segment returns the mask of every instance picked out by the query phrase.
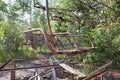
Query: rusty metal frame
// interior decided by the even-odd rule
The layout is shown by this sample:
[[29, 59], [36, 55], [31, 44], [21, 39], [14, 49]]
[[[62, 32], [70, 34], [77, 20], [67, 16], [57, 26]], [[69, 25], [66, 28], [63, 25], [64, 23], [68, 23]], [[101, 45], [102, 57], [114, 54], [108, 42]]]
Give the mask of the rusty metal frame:
[[[15, 78], [15, 71], [20, 70], [33, 69], [46, 68], [50, 68], [48, 70], [53, 68], [56, 67], [61, 67], [57, 64], [54, 65], [53, 63], [51, 63], [51, 59], [50, 62], [51, 64], [49, 65], [43, 65], [35, 67], [31, 67], [17, 68], [16, 66], [16, 62], [20, 60], [34, 60], [47, 59], [48, 61], [48, 58], [41, 58], [35, 57], [33, 58], [14, 58], [9, 60], [3, 64], [0, 68], [0, 72], [9, 71], [11, 71], [11, 80], [14, 80]], [[103, 80], [103, 75], [106, 73], [120, 74], [120, 71], [116, 70], [114, 70], [107, 68], [113, 63], [111, 62], [110, 62], [101, 67], [99, 67], [88, 64], [83, 63], [83, 62], [74, 61], [71, 63], [70, 61], [70, 64], [72, 64], [74, 68], [75, 63], [76, 64], [80, 64], [82, 66], [87, 67], [91, 69], [97, 69], [95, 71], [87, 75], [88, 76], [82, 79], [85, 80], [91, 80], [97, 78], [95, 77], [100, 77], [100, 80]], [[3, 68], [6, 67], [9, 63], [13, 62], [13, 64], [14, 68], [8, 69]], [[72, 80], [75, 80], [74, 75], [72, 75]], [[63, 74], [65, 74], [64, 72]]]
[[46, 19], [49, 32], [51, 40], [50, 42], [48, 39], [48, 35], [44, 30], [39, 28], [40, 29], [36, 29], [28, 30], [25, 32], [24, 32], [27, 36], [27, 33], [37, 31], [41, 31], [43, 36], [44, 36], [45, 43], [47, 46], [51, 51], [52, 52], [56, 54], [64, 54], [71, 55], [72, 54], [73, 55], [85, 53], [91, 50], [95, 49], [94, 45], [91, 39], [87, 34], [82, 34], [78, 36], [86, 36], [90, 42], [91, 43], [91, 47], [89, 47], [82, 49], [79, 47], [78, 46], [76, 42], [75, 42], [72, 34], [70, 33], [66, 33], [68, 34], [66, 35], [70, 34], [68, 35], [70, 36], [72, 40], [75, 45], [75, 48], [77, 49], [70, 49], [64, 50], [60, 50], [55, 47], [56, 46], [56, 42], [57, 42], [51, 28], [49, 16], [49, 15], [48, 0], [46, 0], [46, 5], [45, 9], [46, 13]]
[[105, 73], [109, 73], [118, 74], [120, 75], [120, 71], [118, 70], [113, 70], [108, 68], [111, 64], [112, 66], [112, 61], [108, 63], [101, 67], [90, 65], [92, 64], [87, 64], [82, 62], [74, 61], [74, 64], [79, 64], [81, 66], [87, 67], [91, 69], [94, 69], [95, 71], [87, 75], [88, 76], [82, 79], [85, 80], [93, 80], [97, 77], [101, 78], [99, 79], [102, 80], [103, 80], [103, 77]]
[[[44, 31], [46, 30], [39, 28], [35, 28], [37, 29], [33, 29], [24, 31], [25, 34], [29, 34], [29, 32], [34, 32], [39, 31], [43, 33], [39, 35], [42, 35], [44, 37], [45, 43], [47, 46], [53, 53], [58, 54], [65, 54], [69, 55], [73, 54], [71, 55], [81, 54], [87, 52], [96, 48], [95, 46], [94, 48], [94, 45], [90, 37], [91, 36], [86, 35], [88, 34], [75, 35], [71, 35], [73, 34], [66, 32], [68, 33], [54, 33], [56, 34], [53, 33], [49, 35]], [[55, 48], [54, 43], [55, 40], [52, 42], [49, 41], [48, 36], [56, 37], [54, 36], [56, 35], [63, 35], [61, 36], [67, 35], [72, 38], [72, 40], [74, 43], [76, 47], [76, 49], [74, 49], [72, 50], [73, 49], [67, 50], [60, 50]], [[74, 40], [73, 36], [74, 37], [81, 37], [79, 36], [84, 36], [88, 38], [89, 42], [91, 43], [91, 47], [88, 47], [84, 48], [83, 46], [83, 49], [79, 48]]]
[[[22, 70], [33, 69], [46, 68], [51, 68], [58, 67], [60, 66], [52, 64], [48, 65], [42, 65], [35, 67], [28, 67], [18, 68], [16, 67], [16, 63], [17, 61], [26, 60], [37, 60], [44, 59], [42, 60], [47, 59], [48, 61], [48, 58], [41, 58], [35, 57], [33, 58], [16, 58], [10, 59], [2, 65], [0, 67], [0, 72], [9, 71], [11, 72], [11, 79], [9, 80], [14, 80], [15, 79], [15, 75], [17, 70]], [[8, 69], [4, 68], [10, 64], [8, 63], [11, 63], [12, 61], [14, 68], [6, 68]]]
[[[46, 13], [46, 17], [48, 28], [50, 34], [51, 40], [52, 38], [52, 42], [49, 42], [47, 33], [42, 29], [38, 28], [40, 29], [36, 29], [30, 30], [33, 31], [41, 31], [44, 37], [45, 43], [47, 46], [53, 53], [58, 54], [67, 54], [68, 55], [73, 54], [73, 55], [77, 54], [81, 54], [89, 51], [95, 48], [93, 43], [88, 35], [83, 35], [86, 36], [87, 36], [90, 41], [90, 42], [92, 46], [92, 47], [84, 49], [85, 50], [79, 49], [79, 48], [74, 40], [73, 40], [75, 44], [76, 48], [77, 49], [71, 50], [73, 49], [67, 50], [59, 50], [55, 48], [56, 43], [55, 45], [56, 41], [52, 31], [49, 18], [49, 11], [48, 4], [48, 0], [46, 0], [46, 8], [45, 6]], [[71, 33], [68, 34], [71, 36], [72, 40], [73, 38], [73, 37]], [[30, 31], [26, 31], [29, 32], [30, 32]]]
[[105, 73], [106, 72], [108, 67], [111, 65], [112, 65], [113, 62], [112, 61], [99, 68], [93, 72], [87, 75], [87, 77], [82, 80], [90, 80], [100, 75]]

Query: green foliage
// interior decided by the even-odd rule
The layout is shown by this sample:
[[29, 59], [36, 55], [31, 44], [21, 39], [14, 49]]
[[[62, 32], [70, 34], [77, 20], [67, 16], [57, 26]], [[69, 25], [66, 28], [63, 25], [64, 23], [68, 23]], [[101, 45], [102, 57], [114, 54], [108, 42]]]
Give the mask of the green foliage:
[[0, 1], [0, 11], [8, 12], [7, 11], [7, 10], [5, 6], [7, 6], [7, 4], [6, 4], [2, 1]]
[[94, 40], [95, 45], [99, 48], [92, 53], [86, 54], [85, 58], [84, 56], [84, 61], [97, 65], [99, 65], [99, 66], [104, 64], [108, 62], [109, 61], [114, 61], [115, 64], [113, 66], [114, 68], [119, 69], [120, 69], [119, 64], [120, 66], [120, 58], [119, 60], [120, 55], [119, 50], [120, 52], [119, 48], [120, 50], [119, 46], [120, 42], [119, 43], [120, 36], [119, 38], [120, 34], [119, 36], [120, 32], [120, 28], [118, 23], [115, 23], [111, 22], [109, 26], [110, 27], [103, 27], [103, 25], [98, 25], [98, 27], [94, 29], [92, 33], [91, 33]]
[[57, 31], [58, 29], [58, 32], [67, 32], [67, 28], [68, 28], [66, 23], [63, 22], [63, 23], [57, 22], [59, 23], [56, 23], [55, 27]]
[[[74, 0], [58, 0], [55, 2], [54, 0], [53, 3], [59, 2], [57, 4], [53, 4], [53, 7], [56, 6], [60, 8], [62, 8], [75, 10], [77, 11], [73, 13], [75, 14], [69, 13], [72, 15], [72, 23], [68, 24], [67, 21], [65, 24], [61, 23], [56, 25], [57, 28], [62, 31], [67, 29], [67, 31], [69, 31], [73, 33], [73, 34], [77, 34], [86, 33], [92, 36], [92, 38], [96, 47], [98, 47], [97, 49], [92, 51], [93, 52], [89, 52], [86, 54], [82, 55], [82, 57], [76, 56], [76, 59], [83, 60], [84, 62], [100, 66], [104, 65], [106, 63], [111, 60], [115, 62], [112, 67], [118, 69], [120, 69], [119, 64], [120, 66], [120, 58], [119, 60], [120, 54], [120, 24], [115, 20], [120, 16], [119, 13], [119, 1], [115, 2], [112, 0], [106, 1], [108, 0], [104, 0], [96, 2], [95, 0], [90, 0], [92, 1], [87, 0], [83, 0], [83, 2], [87, 4], [88, 5], [86, 5], [81, 2]], [[89, 45], [88, 40], [87, 42], [85, 38], [81, 38], [80, 40], [78, 39], [76, 39], [79, 44], [86, 45], [86, 44]], [[79, 25], [76, 25], [74, 24], [75, 18], [73, 18], [73, 16], [75, 16], [79, 17], [78, 19]], [[66, 15], [63, 15], [63, 17], [68, 19], [68, 15], [66, 18]], [[67, 23], [67, 27], [66, 28], [64, 27]], [[63, 13], [70, 14], [66, 12], [65, 12]], [[85, 43], [83, 42], [81, 41], [85, 41]]]
[[6, 52], [9, 52], [18, 50], [19, 45], [20, 47], [19, 41], [20, 43], [21, 35], [20, 37], [21, 34], [19, 28], [13, 27], [14, 26], [9, 26], [5, 28], [4, 31], [4, 38], [3, 36], [4, 42], [3, 41], [4, 45], [4, 48]]
[[68, 9], [75, 10], [79, 12], [81, 11], [84, 12], [88, 11], [88, 8], [84, 5], [78, 1], [70, 0], [58, 0], [56, 1], [57, 0], [53, 1], [53, 6], [56, 6], [62, 8]]
[[6, 51], [7, 52], [15, 51], [19, 49], [18, 48], [20, 45], [19, 44], [21, 36], [19, 35], [21, 34], [19, 28], [11, 26], [10, 25], [5, 23], [1, 21], [0, 24], [1, 28], [0, 26], [0, 35], [1, 39], [0, 40], [1, 44], [0, 47], [1, 49]]
[[[24, 56], [29, 56], [29, 54], [34, 53], [29, 50], [28, 52], [26, 49], [21, 49], [22, 46], [21, 46], [23, 42], [22, 40], [24, 39], [21, 39], [25, 36], [23, 36], [23, 32], [27, 27], [28, 29], [28, 20], [23, 19], [24, 16], [23, 13], [22, 9], [23, 5], [21, 5], [17, 2], [19, 2], [19, 0], [15, 0], [17, 1], [13, 3], [15, 4], [6, 3], [5, 5], [4, 1], [0, 1], [0, 51], [1, 49], [0, 53], [1, 57], [0, 55], [0, 62], [3, 61], [5, 61], [9, 59], [9, 58]], [[26, 10], [25, 8], [26, 12], [25, 10], [26, 13], [28, 9], [29, 10], [28, 6]]]
[[6, 24], [2, 21], [0, 21], [0, 49], [3, 50], [3, 38], [4, 34], [3, 36], [4, 32], [4, 28], [9, 25]]

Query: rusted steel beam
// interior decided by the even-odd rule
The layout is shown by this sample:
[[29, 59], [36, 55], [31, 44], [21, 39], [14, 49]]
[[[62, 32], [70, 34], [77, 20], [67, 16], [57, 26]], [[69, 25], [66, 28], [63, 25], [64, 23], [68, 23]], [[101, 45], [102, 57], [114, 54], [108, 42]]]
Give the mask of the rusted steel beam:
[[72, 65], [73, 64], [79, 64], [81, 66], [87, 67], [93, 69], [98, 69], [100, 67], [89, 64], [87, 64], [83, 62], [73, 61]]
[[103, 77], [103, 75], [100, 75], [100, 80], [104, 80]]
[[[83, 36], [87, 37], [90, 43], [91, 43], [91, 47], [94, 48], [95, 48], [94, 45], [93, 41], [92, 41], [90, 36], [86, 34], [74, 35], [70, 34], [72, 33], [67, 32], [65, 33], [54, 33], [51, 35], [52, 34], [45, 36], [44, 36], [44, 32], [43, 34], [31, 34], [31, 36], [35, 37], [36, 36], [37, 37], [38, 35], [39, 38], [44, 40], [44, 37], [46, 37], [49, 36], [47, 37], [54, 36], [52, 37], [58, 36], [56, 35], [67, 37], [65, 36], [70, 37], [71, 37], [72, 41], [73, 39], [74, 44], [76, 44], [78, 50], [78, 47], [75, 41], [74, 42], [74, 37], [79, 37]], [[24, 32], [27, 36], [27, 33], [31, 32], [40, 31], [37, 27], [36, 29], [33, 29], [24, 31]], [[40, 38], [40, 36], [41, 36], [41, 37]], [[53, 42], [54, 42], [54, 41], [53, 40]]]
[[32, 0], [30, 0], [30, 28], [32, 28]]
[[[15, 80], [15, 77], [16, 71], [11, 71], [11, 80]], [[13, 67], [16, 68], [16, 60], [13, 60]]]
[[41, 66], [31, 67], [17, 68], [7, 69], [1, 69], [0, 72], [5, 71], [14, 71], [21, 70], [34, 69], [42, 68], [53, 67], [60, 67], [57, 65], [45, 65]]
[[83, 79], [84, 80], [91, 80], [102, 74], [103, 74], [107, 71], [106, 70], [102, 70], [90, 76]]
[[46, 8], [45, 6], [46, 14], [46, 19], [49, 32], [51, 36], [51, 38], [53, 42], [54, 45], [55, 42], [55, 38], [54, 38], [51, 26], [49, 16], [49, 11], [48, 4], [48, 0], [46, 0]]
[[[75, 61], [74, 62], [73, 64], [80, 64], [82, 66], [87, 67], [93, 69], [97, 69], [101, 67], [95, 66], [81, 62]], [[116, 74], [120, 74], [120, 71], [118, 70], [107, 69], [106, 68], [107, 72]]]
[[[16, 63], [16, 61], [21, 60], [32, 60], [30, 59], [34, 60], [45, 59], [49, 59], [47, 58], [40, 58], [36, 57], [32, 58], [33, 57], [29, 58], [12, 58], [10, 59], [6, 62], [0, 66], [0, 69], [2, 69], [7, 66], [10, 62], [13, 62], [14, 65], [14, 60]], [[16, 66], [14, 66], [14, 67], [15, 67]]]
[[0, 69], [4, 68], [8, 63], [12, 61], [12, 58], [10, 59], [1, 66], [0, 65]]
[[111, 65], [112, 65], [113, 62], [112, 61], [99, 68], [93, 72], [87, 75], [87, 77], [82, 80], [90, 80], [106, 72], [108, 67]]
[[119, 70], [115, 70], [109, 69], [108, 70], [109, 73], [120, 74], [120, 71]]
[[[58, 35], [62, 36], [66, 36], [70, 37], [71, 36], [70, 34], [72, 33], [66, 32], [62, 32], [64, 33], [58, 32], [60, 33], [53, 33], [52, 35], [54, 36]], [[37, 29], [33, 29], [24, 31], [25, 34], [28, 34], [26, 33], [30, 34], [28, 32], [31, 32], [40, 31], [39, 28], [35, 28]], [[81, 34], [77, 35], [72, 35], [74, 37], [86, 36], [87, 38], [88, 36], [91, 37], [87, 34]], [[32, 35], [44, 36], [43, 35], [43, 33], [39, 33], [39, 34], [33, 33]], [[52, 36], [50, 35], [52, 34], [47, 34], [47, 36]]]
[[47, 59], [49, 58], [44, 58], [32, 57], [29, 57], [25, 58], [14, 58], [11, 60], [17, 60], [15, 61], [22, 60], [39, 60], [43, 59]]
[[[87, 52], [96, 48], [95, 46], [94, 48], [94, 45], [91, 39], [87, 34], [82, 34], [78, 36], [86, 36], [91, 44], [91, 47], [86, 47], [85, 49], [85, 47], [81, 49], [81, 47], [78, 47], [76, 44], [77, 49], [63, 50], [57, 49], [55, 46], [55, 42], [56, 41], [52, 39], [51, 40], [51, 43], [48, 39], [48, 35], [47, 34], [44, 30], [40, 28], [35, 28], [37, 29], [28, 30], [24, 32], [27, 33], [31, 31], [41, 31], [44, 37], [45, 43], [47, 46], [51, 51], [52, 52], [55, 54], [64, 54], [71, 55], [82, 54]], [[54, 37], [54, 38], [55, 39], [54, 35], [53, 34], [50, 29], [51, 34], [52, 33], [52, 34], [49, 35], [51, 35], [51, 38]], [[48, 27], [51, 28], [50, 26], [49, 19], [47, 20], [48, 22]], [[69, 36], [73, 38], [73, 35], [70, 33], [66, 33], [69, 35], [71, 35]], [[75, 43], [75, 42], [73, 39], [74, 43]], [[47, 16], [47, 18], [48, 18], [48, 17]]]
[[11, 76], [10, 80], [15, 80], [15, 72], [13, 71], [11, 71]]

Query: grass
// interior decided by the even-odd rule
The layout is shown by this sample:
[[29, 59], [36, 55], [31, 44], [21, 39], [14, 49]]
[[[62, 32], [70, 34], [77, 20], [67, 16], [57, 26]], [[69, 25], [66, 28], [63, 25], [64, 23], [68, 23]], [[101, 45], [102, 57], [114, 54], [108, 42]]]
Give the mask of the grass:
[[19, 48], [18, 51], [8, 53], [4, 51], [0, 51], [0, 61], [1, 63], [6, 61], [12, 58], [20, 58], [32, 56], [34, 57], [36, 55], [35, 51], [34, 53], [30, 47], [26, 48], [23, 48], [25, 49]]

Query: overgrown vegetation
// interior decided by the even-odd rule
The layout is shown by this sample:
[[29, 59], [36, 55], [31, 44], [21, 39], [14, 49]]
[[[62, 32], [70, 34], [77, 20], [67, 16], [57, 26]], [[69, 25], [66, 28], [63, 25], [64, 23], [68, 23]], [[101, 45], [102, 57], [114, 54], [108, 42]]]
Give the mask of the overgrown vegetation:
[[[100, 66], [109, 61], [114, 61], [114, 65], [112, 66], [114, 69], [118, 69], [120, 70], [120, 43], [120, 10], [119, 12], [120, 5], [120, 1], [106, 0], [57, 0], [51, 0], [53, 1], [48, 3], [50, 3], [49, 7], [54, 7], [58, 8], [58, 6], [61, 10], [50, 11], [51, 16], [50, 14], [51, 23], [53, 31], [56, 31], [56, 29], [62, 32], [68, 31], [73, 33], [74, 34], [78, 34], [85, 33], [90, 34], [95, 44], [98, 48], [98, 49], [83, 55], [77, 55], [76, 58], [77, 59], [86, 63], [88, 63]], [[28, 50], [24, 48], [23, 51], [21, 45], [23, 42], [24, 34], [23, 36], [23, 31], [29, 28], [30, 22], [29, 24], [29, 16], [30, 10], [29, 5], [30, 7], [29, 1], [25, 0], [16, 0], [13, 4], [13, 2], [6, 3], [2, 1], [0, 1], [0, 61], [4, 61], [12, 57], [20, 57], [21, 55], [25, 56], [30, 54], [31, 55], [33, 54], [30, 49]], [[32, 25], [33, 28], [37, 27], [41, 27], [46, 29], [47, 30], [46, 22], [44, 12], [45, 11], [34, 8], [33, 9], [32, 13], [33, 18]], [[88, 43], [83, 43], [83, 45], [90, 44]], [[45, 50], [44, 46], [43, 48], [40, 48]], [[61, 9], [66, 9], [65, 11]], [[28, 17], [24, 17], [26, 16], [25, 13]], [[41, 0], [39, 0], [40, 3]]]

